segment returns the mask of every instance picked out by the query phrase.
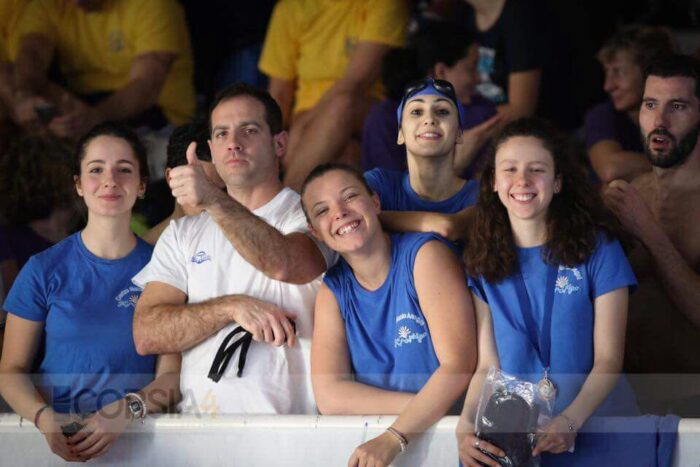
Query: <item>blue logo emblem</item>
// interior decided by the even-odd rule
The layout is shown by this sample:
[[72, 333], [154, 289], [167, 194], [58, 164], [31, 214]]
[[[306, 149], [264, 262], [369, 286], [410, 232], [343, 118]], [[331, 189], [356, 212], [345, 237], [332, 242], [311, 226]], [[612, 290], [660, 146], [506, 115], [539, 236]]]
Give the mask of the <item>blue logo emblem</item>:
[[211, 257], [208, 255], [203, 251], [199, 251], [191, 258], [191, 262], [197, 264], [201, 264], [207, 261], [211, 261]]

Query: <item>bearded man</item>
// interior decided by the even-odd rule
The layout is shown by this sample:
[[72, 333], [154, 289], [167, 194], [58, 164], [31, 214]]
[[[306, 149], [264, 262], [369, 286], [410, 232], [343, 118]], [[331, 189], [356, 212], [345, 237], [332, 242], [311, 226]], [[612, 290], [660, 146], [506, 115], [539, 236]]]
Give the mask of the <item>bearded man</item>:
[[646, 411], [661, 413], [672, 411], [687, 418], [700, 416], [700, 268], [700, 146], [698, 138], [700, 131], [700, 61], [687, 56], [672, 55], [654, 63], [648, 68], [639, 119], [646, 154], [653, 167], [652, 171], [640, 175], [628, 183], [619, 179], [611, 182], [605, 190], [607, 202], [624, 226], [639, 241], [629, 256], [640, 284], [638, 291], [631, 296], [625, 362], [625, 367], [636, 389], [640, 405]]

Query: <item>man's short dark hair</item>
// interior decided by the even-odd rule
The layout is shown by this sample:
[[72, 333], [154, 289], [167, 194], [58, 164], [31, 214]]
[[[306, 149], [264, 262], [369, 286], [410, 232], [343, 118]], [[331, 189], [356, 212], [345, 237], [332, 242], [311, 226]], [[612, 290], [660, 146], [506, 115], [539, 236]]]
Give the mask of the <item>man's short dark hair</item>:
[[693, 78], [695, 85], [694, 93], [700, 104], [700, 60], [690, 56], [678, 54], [673, 54], [659, 59], [652, 62], [645, 72], [645, 79], [651, 76], [663, 78], [682, 77]]
[[189, 145], [193, 141], [197, 143], [196, 153], [199, 160], [211, 161], [211, 155], [208, 144], [208, 135], [206, 121], [198, 120], [192, 123], [183, 125], [174, 129], [168, 141], [166, 168], [173, 168], [187, 164], [186, 152]]
[[240, 82], [227, 86], [218, 92], [210, 106], [209, 111], [209, 132], [211, 133], [212, 129], [211, 122], [211, 116], [213, 111], [221, 102], [241, 96], [247, 96], [257, 100], [265, 107], [265, 119], [270, 129], [272, 136], [284, 131], [282, 113], [278, 104], [266, 90]]

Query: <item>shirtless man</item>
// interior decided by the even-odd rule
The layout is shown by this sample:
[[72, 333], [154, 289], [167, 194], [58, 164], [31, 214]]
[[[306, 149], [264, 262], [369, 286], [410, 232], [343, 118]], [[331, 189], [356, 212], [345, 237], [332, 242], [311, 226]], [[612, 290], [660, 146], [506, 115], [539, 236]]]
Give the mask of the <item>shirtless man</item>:
[[669, 410], [683, 416], [700, 417], [700, 359], [697, 354], [700, 343], [700, 157], [700, 61], [690, 57], [674, 55], [656, 62], [648, 69], [639, 120], [646, 153], [654, 171], [641, 174], [628, 183], [618, 180], [611, 182], [605, 193], [609, 204], [624, 226], [639, 242], [630, 255], [640, 288], [631, 297], [627, 339], [626, 372], [647, 374], [631, 378], [643, 410], [664, 413]]

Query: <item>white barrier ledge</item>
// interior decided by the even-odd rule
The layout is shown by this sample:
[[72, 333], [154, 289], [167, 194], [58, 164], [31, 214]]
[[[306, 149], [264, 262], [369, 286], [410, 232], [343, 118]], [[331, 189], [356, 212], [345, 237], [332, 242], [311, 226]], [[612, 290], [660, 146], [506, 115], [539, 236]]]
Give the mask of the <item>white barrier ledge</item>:
[[[394, 416], [215, 416], [162, 415], [149, 417], [144, 424], [133, 423], [104, 457], [91, 461], [90, 465], [121, 466], [212, 466], [227, 465], [251, 467], [261, 466], [344, 466], [353, 450], [360, 444], [380, 434], [395, 420]], [[0, 465], [32, 466], [76, 465], [65, 462], [51, 453], [43, 437], [31, 422], [14, 415], [0, 415]], [[451, 416], [444, 418], [422, 437], [411, 443], [407, 452], [397, 457], [394, 466], [428, 466], [457, 466], [457, 447], [454, 433], [458, 417]], [[673, 467], [700, 466], [700, 419], [682, 419], [680, 425]]]

